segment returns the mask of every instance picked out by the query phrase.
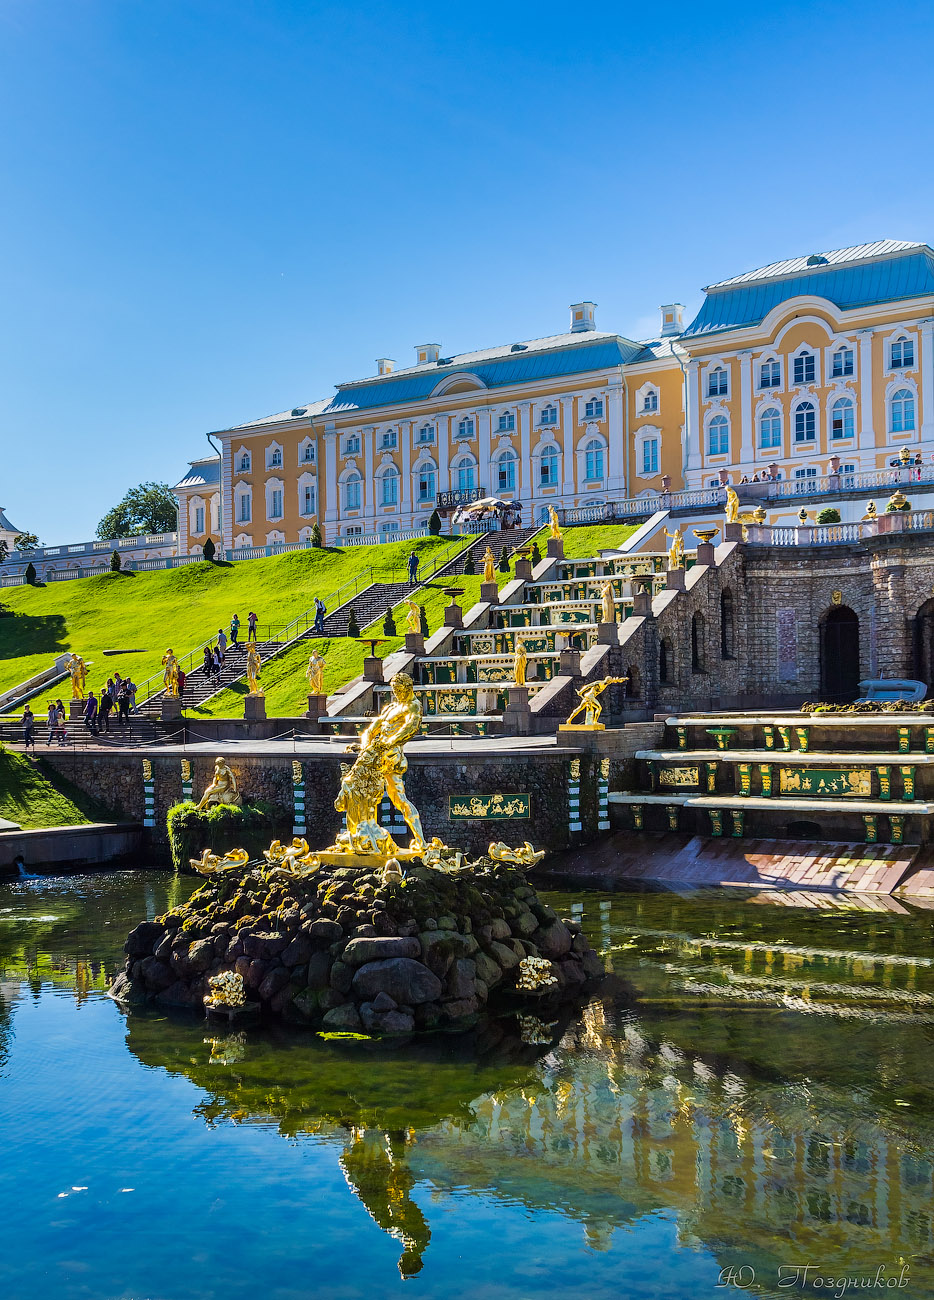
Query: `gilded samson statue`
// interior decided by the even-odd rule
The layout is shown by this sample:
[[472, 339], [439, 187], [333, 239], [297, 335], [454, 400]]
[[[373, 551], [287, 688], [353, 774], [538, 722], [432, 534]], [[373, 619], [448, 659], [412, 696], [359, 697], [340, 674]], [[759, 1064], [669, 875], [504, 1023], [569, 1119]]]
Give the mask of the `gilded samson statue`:
[[602, 713], [602, 704], [598, 697], [612, 684], [620, 684], [626, 681], [627, 677], [609, 677], [589, 684], [577, 690], [579, 702], [567, 719], [565, 725], [570, 725], [581, 712], [585, 713], [584, 726], [596, 726]]
[[243, 801], [238, 789], [236, 779], [227, 762], [222, 756], [215, 760], [213, 780], [205, 790], [198, 805], [200, 811], [212, 805], [221, 804], [238, 805]]

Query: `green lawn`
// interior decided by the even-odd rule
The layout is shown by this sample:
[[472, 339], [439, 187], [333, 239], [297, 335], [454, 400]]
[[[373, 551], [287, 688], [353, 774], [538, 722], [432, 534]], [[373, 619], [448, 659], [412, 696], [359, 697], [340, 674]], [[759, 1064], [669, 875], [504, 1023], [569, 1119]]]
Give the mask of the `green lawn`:
[[[245, 632], [246, 616], [252, 608], [260, 618], [260, 635], [276, 635], [286, 624], [312, 606], [316, 594], [327, 600], [342, 586], [356, 578], [384, 581], [403, 578], [406, 558], [414, 548], [425, 561], [438, 549], [451, 546], [451, 538], [427, 539], [345, 549], [304, 550], [256, 560], [213, 564], [203, 562], [172, 570], [111, 574], [38, 586], [4, 589], [3, 598], [16, 616], [0, 619], [0, 691], [50, 666], [56, 654], [73, 650], [92, 663], [88, 686], [96, 688], [117, 670], [140, 682], [158, 671], [165, 648], [170, 645], [181, 656], [223, 626], [227, 630], [232, 614], [238, 612]], [[41, 695], [31, 706], [38, 714], [46, 697]], [[67, 681], [50, 693], [64, 698]], [[105, 657], [103, 651], [113, 649], [129, 652]]]
[[71, 785], [68, 781], [41, 760], [35, 762], [23, 755], [0, 749], [0, 816], [28, 829], [87, 824], [91, 822], [112, 819], [107, 810]]
[[601, 524], [570, 527], [563, 530], [566, 557], [574, 559], [596, 557], [601, 550], [618, 548], [634, 533], [639, 525]]

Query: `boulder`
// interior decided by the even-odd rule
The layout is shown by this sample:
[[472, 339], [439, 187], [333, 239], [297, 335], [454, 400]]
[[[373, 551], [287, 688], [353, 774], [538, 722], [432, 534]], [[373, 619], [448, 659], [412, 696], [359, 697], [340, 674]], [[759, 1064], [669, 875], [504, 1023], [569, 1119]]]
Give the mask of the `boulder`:
[[541, 927], [536, 937], [536, 943], [542, 955], [551, 960], [555, 960], [567, 954], [571, 950], [572, 936], [567, 927], [560, 920], [547, 927]]
[[328, 951], [319, 951], [312, 954], [308, 961], [307, 966], [306, 982], [309, 989], [323, 989], [328, 987], [331, 963], [331, 959]]
[[133, 980], [126, 972], [120, 972], [114, 981], [109, 991], [109, 996], [114, 1000], [125, 1005], [141, 1005], [147, 1001], [147, 993], [144, 984], [139, 980]]
[[354, 976], [354, 968], [341, 961], [335, 961], [331, 969], [329, 982], [331, 987], [346, 996], [350, 991]]
[[152, 950], [154, 955], [161, 960], [168, 960], [173, 949], [173, 945], [177, 939], [180, 947], [184, 947], [187, 951], [188, 941], [183, 935], [174, 931], [168, 931], [154, 945]]
[[356, 1007], [351, 1003], [345, 1003], [327, 1011], [323, 1018], [323, 1027], [328, 1030], [337, 1031], [361, 1031], [361, 1021]]
[[278, 992], [284, 988], [289, 982], [289, 971], [283, 966], [279, 966], [270, 971], [264, 978], [259, 986], [258, 992], [261, 1000], [266, 1001], [272, 1000]]
[[268, 960], [281, 954], [289, 944], [288, 936], [277, 931], [264, 934], [253, 934], [246, 937], [244, 941], [244, 953], [252, 958]]
[[201, 1006], [203, 996], [199, 981], [194, 987], [182, 980], [178, 980], [156, 995], [155, 1001], [160, 1005], [169, 1006], [186, 1007]]
[[143, 921], [130, 932], [124, 945], [124, 952], [131, 958], [140, 958], [150, 955], [153, 951], [153, 946], [163, 934], [163, 926], [153, 921]]
[[200, 972], [206, 970], [213, 962], [215, 954], [214, 939], [202, 939], [191, 944], [188, 954], [188, 961], [191, 971]]
[[380, 1013], [397, 1010], [397, 1004], [385, 991], [381, 991], [373, 1001], [372, 1005], [375, 1010]]
[[385, 1013], [381, 1016], [379, 1027], [381, 1033], [388, 1034], [400, 1034], [411, 1033], [414, 1029], [414, 1015], [397, 1010]]
[[479, 1009], [479, 1003], [477, 997], [468, 997], [470, 998], [446, 1000], [442, 1005], [443, 1014], [452, 1022], [476, 1015]]
[[474, 998], [476, 990], [476, 965], [474, 961], [467, 958], [458, 958], [449, 972], [445, 985], [445, 994], [448, 999], [457, 999]]
[[362, 937], [351, 939], [344, 949], [342, 960], [355, 968], [371, 962], [396, 958], [418, 957], [420, 953], [420, 946], [417, 939], [410, 937]]
[[497, 941], [493, 941], [490, 945], [490, 955], [493, 959], [504, 970], [508, 971], [514, 969], [518, 964], [520, 959], [516, 954], [511, 947]]
[[316, 1018], [318, 1014], [318, 994], [310, 989], [303, 989], [293, 995], [285, 1013], [289, 1019], [297, 1019], [299, 1023], [307, 1023]]
[[538, 927], [538, 919], [529, 911], [522, 913], [513, 924], [512, 928], [516, 935], [522, 938], [530, 937]]
[[511, 936], [511, 930], [509, 925], [503, 918], [494, 918], [490, 923], [489, 927], [493, 940], [508, 940]]
[[492, 987], [502, 979], [502, 971], [498, 964], [487, 953], [479, 952], [475, 955], [474, 960], [477, 978], [482, 980], [488, 987]]
[[140, 972], [143, 980], [148, 988], [159, 990], [165, 989], [175, 982], [176, 976], [167, 964], [154, 956], [149, 956], [142, 961]]
[[442, 993], [442, 982], [422, 963], [406, 957], [397, 957], [368, 963], [359, 968], [353, 978], [353, 989], [356, 996], [369, 1000], [374, 998], [383, 990], [399, 1004], [405, 1003], [414, 1005], [439, 1000]]
[[282, 953], [281, 960], [285, 966], [294, 967], [306, 964], [311, 956], [314, 946], [309, 936], [300, 934], [293, 938]]
[[314, 942], [328, 945], [342, 938], [342, 931], [340, 926], [336, 921], [325, 918], [320, 918], [305, 925], [306, 932]]

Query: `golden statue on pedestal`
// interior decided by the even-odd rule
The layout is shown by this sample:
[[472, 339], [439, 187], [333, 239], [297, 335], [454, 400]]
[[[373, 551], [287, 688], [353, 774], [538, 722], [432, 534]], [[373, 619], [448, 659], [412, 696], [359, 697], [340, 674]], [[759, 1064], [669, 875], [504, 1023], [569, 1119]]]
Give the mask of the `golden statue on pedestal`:
[[412, 597], [406, 599], [405, 603], [407, 607], [406, 624], [408, 632], [416, 634], [421, 633], [421, 609]]
[[601, 608], [601, 622], [606, 623], [616, 623], [615, 593], [612, 581], [608, 581], [602, 585], [600, 590]]
[[489, 584], [491, 583], [496, 584], [495, 562], [495, 558], [489, 544], [483, 556], [483, 582]]
[[738, 495], [732, 487], [726, 487], [725, 520], [726, 523], [735, 523], [739, 522], [740, 505]]
[[164, 668], [164, 687], [168, 696], [177, 698], [179, 694], [179, 662], [172, 649], [168, 648], [162, 659], [162, 664]]
[[668, 554], [668, 564], [669, 570], [676, 570], [684, 568], [685, 552], [683, 533], [680, 527], [676, 527], [674, 533], [670, 533], [665, 529], [665, 536], [671, 540], [671, 544]]
[[308, 683], [308, 693], [314, 695], [324, 695], [324, 673], [325, 661], [318, 651], [314, 650], [310, 656], [306, 670], [306, 676]]
[[246, 663], [246, 673], [249, 690], [249, 695], [253, 696], [265, 694], [259, 684], [259, 680], [261, 665], [261, 657], [255, 642], [249, 644]]
[[553, 506], [548, 506], [549, 518], [549, 535], [552, 540], [561, 540], [562, 535], [557, 512]]
[[216, 804], [229, 804], [238, 805], [243, 801], [238, 789], [236, 779], [227, 762], [222, 756], [215, 760], [213, 780], [205, 790], [197, 807], [199, 811]]
[[[422, 719], [421, 705], [415, 694], [411, 677], [405, 673], [397, 673], [391, 681], [391, 700], [363, 732], [357, 744], [348, 746], [348, 752], [357, 752], [357, 757], [352, 766], [342, 764], [341, 788], [334, 807], [346, 815], [347, 829], [339, 834], [331, 852], [382, 857], [416, 856], [426, 846], [419, 813], [405, 795], [404, 778], [408, 765], [402, 746], [420, 730]], [[400, 850], [386, 829], [378, 824], [378, 810], [384, 793], [402, 816], [413, 835], [409, 850]]]
[[515, 646], [513, 666], [514, 681], [516, 685], [522, 686], [526, 686], [526, 677], [528, 657], [527, 651], [523, 640], [517, 636], [515, 642]]
[[603, 706], [598, 697], [612, 684], [621, 684], [627, 681], [627, 677], [609, 677], [589, 684], [577, 690], [579, 702], [568, 717], [563, 727], [570, 728], [576, 718], [584, 711], [585, 717], [583, 727], [590, 729], [604, 729], [599, 722]]
[[863, 520], [875, 520], [878, 516], [877, 508], [874, 500], [870, 500], [867, 504]]
[[88, 669], [83, 657], [73, 652], [65, 667], [71, 677], [72, 698], [78, 700], [84, 699]]

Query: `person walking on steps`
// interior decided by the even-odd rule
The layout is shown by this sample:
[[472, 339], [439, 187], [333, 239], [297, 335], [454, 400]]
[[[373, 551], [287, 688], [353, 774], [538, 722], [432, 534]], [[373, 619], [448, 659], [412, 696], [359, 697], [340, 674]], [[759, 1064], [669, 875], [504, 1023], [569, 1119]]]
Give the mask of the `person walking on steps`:
[[315, 615], [312, 632], [317, 635], [325, 635], [324, 620], [327, 612], [325, 604], [320, 598], [316, 596], [314, 601]]
[[51, 746], [54, 737], [58, 729], [58, 714], [55, 702], [50, 702], [47, 713], [48, 736], [47, 743], [47, 747]]
[[233, 649], [239, 650], [238, 636], [239, 634], [240, 621], [236, 612], [231, 619], [230, 624], [230, 644]]
[[[127, 688], [128, 682], [124, 681], [123, 687], [117, 699], [118, 713], [118, 722], [121, 727], [130, 725], [129, 713], [130, 711], [131, 698]], [[183, 675], [179, 673], [180, 679]]]
[[226, 654], [227, 642], [227, 637], [222, 628], [218, 628], [217, 644], [220, 654], [222, 663], [223, 662]]
[[408, 559], [408, 579], [411, 585], [417, 584], [419, 563], [419, 558], [417, 553], [413, 550]]
[[96, 735], [98, 731], [97, 717], [98, 713], [98, 702], [93, 691], [90, 689], [84, 710], [84, 720], [85, 726], [89, 733]]
[[257, 630], [258, 618], [254, 611], [248, 612], [248, 641], [256, 642], [257, 638]]
[[58, 742], [63, 748], [67, 742], [66, 715], [65, 707], [61, 699], [56, 699], [56, 706], [57, 728]]
[[22, 722], [24, 753], [28, 753], [30, 745], [35, 753], [35, 716], [27, 703], [23, 712]]
[[113, 704], [113, 697], [107, 689], [101, 691], [98, 707], [98, 731], [102, 730], [109, 733], [109, 717]]

